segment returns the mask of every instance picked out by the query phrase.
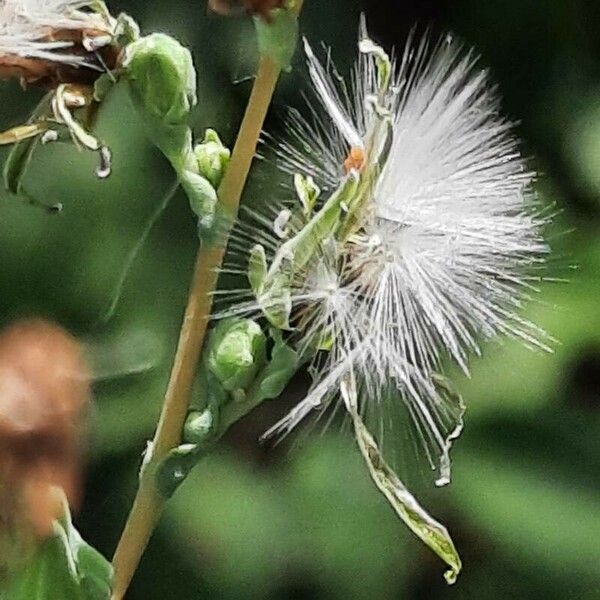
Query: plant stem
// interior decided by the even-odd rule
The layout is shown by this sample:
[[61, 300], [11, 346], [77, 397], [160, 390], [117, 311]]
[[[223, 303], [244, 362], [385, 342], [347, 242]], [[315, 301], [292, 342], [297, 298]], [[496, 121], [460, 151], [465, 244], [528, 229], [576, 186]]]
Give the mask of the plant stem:
[[[220, 207], [229, 220], [228, 225], [220, 239], [214, 244], [200, 247], [196, 261], [193, 279], [174, 363], [152, 449], [151, 463], [156, 464], [181, 442], [181, 436], [188, 409], [191, 391], [211, 312], [213, 294], [217, 281], [219, 269], [223, 260], [231, 227], [237, 215], [241, 197], [257, 147], [264, 122], [281, 70], [279, 66], [266, 55], [260, 58], [258, 72], [228, 168], [218, 192]], [[154, 529], [159, 521], [165, 502], [156, 489], [153, 468], [148, 468], [143, 471], [138, 491], [113, 559], [114, 577], [112, 600], [123, 599]], [[295, 8], [300, 9], [300, 1]]]

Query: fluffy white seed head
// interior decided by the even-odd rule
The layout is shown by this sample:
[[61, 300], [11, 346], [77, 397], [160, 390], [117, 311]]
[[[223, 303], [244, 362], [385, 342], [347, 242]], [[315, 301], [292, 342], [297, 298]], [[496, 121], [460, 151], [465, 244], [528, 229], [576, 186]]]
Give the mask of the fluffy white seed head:
[[[344, 237], [326, 236], [309, 262], [294, 278], [292, 295], [295, 335], [309, 345], [320, 337], [328, 352], [317, 359], [315, 383], [307, 397], [269, 433], [289, 431], [307, 415], [339, 395], [340, 384], [349, 376], [356, 380], [361, 413], [379, 424], [380, 433], [395, 430], [394, 418], [410, 419], [441, 485], [449, 480], [449, 447], [462, 428], [463, 403], [447, 387], [441, 374], [445, 359], [452, 359], [467, 375], [469, 356], [480, 353], [480, 342], [501, 335], [518, 338], [528, 346], [547, 349], [545, 333], [519, 315], [549, 251], [541, 232], [548, 219], [536, 208], [532, 190], [533, 176], [521, 154], [511, 124], [500, 115], [498, 96], [485, 71], [478, 67], [476, 57], [448, 36], [435, 43], [427, 36], [417, 43], [412, 36], [400, 58], [394, 62], [387, 82], [378, 63], [382, 51], [369, 40], [361, 29], [360, 57], [348, 85], [328, 57], [323, 65], [306, 42], [305, 47], [315, 100], [309, 119], [294, 111], [290, 117], [291, 140], [274, 145], [283, 170], [312, 177], [323, 190], [337, 190], [348, 171], [355, 169], [372, 182], [361, 190], [366, 200], [351, 231]], [[274, 239], [268, 246], [275, 249], [281, 243]]]

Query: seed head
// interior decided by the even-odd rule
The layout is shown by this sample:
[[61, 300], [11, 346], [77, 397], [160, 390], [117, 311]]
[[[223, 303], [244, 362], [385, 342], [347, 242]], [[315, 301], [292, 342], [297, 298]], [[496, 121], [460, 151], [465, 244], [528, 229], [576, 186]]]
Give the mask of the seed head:
[[[349, 83], [344, 82], [329, 57], [323, 65], [306, 41], [305, 47], [315, 100], [311, 118], [292, 112], [288, 126], [292, 141], [275, 144], [279, 163], [285, 172], [298, 173], [324, 191], [321, 207], [308, 222], [288, 219], [289, 240], [264, 243], [265, 249], [274, 248], [270, 273], [286, 264], [290, 302], [290, 324], [301, 348], [328, 349], [326, 355], [317, 354], [314, 386], [306, 398], [271, 431], [287, 432], [315, 408], [322, 408], [338, 397], [341, 383], [349, 376], [356, 381], [360, 413], [382, 433], [398, 429], [398, 421], [410, 420], [441, 485], [449, 480], [449, 446], [462, 428], [463, 403], [448, 388], [442, 375], [444, 362], [450, 358], [467, 374], [470, 355], [481, 353], [481, 341], [503, 335], [519, 339], [529, 347], [549, 350], [545, 333], [519, 315], [549, 251], [541, 232], [548, 219], [536, 206], [532, 186], [535, 176], [522, 156], [511, 124], [501, 116], [496, 91], [476, 57], [448, 35], [436, 42], [426, 35], [420, 42], [412, 36], [399, 59], [394, 60], [369, 39], [363, 23], [359, 46], [360, 56]], [[341, 198], [339, 193], [353, 173], [359, 183]], [[302, 238], [303, 249], [289, 253]], [[265, 300], [257, 297], [266, 315]]]

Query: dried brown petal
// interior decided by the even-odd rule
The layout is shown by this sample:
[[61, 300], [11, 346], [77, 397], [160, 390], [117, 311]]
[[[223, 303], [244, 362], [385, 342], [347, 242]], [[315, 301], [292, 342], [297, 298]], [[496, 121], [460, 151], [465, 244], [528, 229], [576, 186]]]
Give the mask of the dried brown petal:
[[3, 483], [0, 493], [0, 526], [28, 530], [35, 538], [42, 538], [49, 534], [60, 507], [56, 500], [55, 488], [62, 488], [71, 504], [78, 504], [83, 419], [90, 396], [90, 375], [80, 346], [75, 339], [59, 327], [43, 321], [30, 321], [15, 324], [0, 335], [0, 479]]
[[259, 16], [269, 23], [272, 10], [285, 7], [287, 0], [209, 0], [209, 6], [210, 10], [223, 15], [245, 14], [255, 15]]
[[[108, 35], [104, 31], [89, 29], [52, 29], [39, 42], [69, 42], [73, 44], [68, 50], [69, 55], [79, 58], [85, 58], [85, 66], [70, 65], [60, 61], [38, 58], [28, 58], [12, 54], [0, 55], [0, 78], [9, 78], [18, 77], [25, 86], [35, 86], [47, 89], [52, 89], [63, 83], [92, 85], [107, 69], [112, 70], [116, 68], [121, 49], [114, 44], [103, 45], [96, 49], [89, 50], [95, 39], [102, 40]], [[63, 54], [68, 52], [63, 50]]]

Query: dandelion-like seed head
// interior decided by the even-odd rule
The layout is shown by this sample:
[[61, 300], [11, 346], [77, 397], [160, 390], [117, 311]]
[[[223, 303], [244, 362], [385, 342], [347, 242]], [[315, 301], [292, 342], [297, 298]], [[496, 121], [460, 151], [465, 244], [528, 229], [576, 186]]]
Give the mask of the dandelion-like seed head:
[[[359, 58], [348, 84], [338, 73], [328, 51], [323, 63], [306, 41], [304, 45], [314, 95], [309, 119], [294, 111], [290, 114], [288, 142], [272, 141], [280, 168], [323, 191], [313, 215], [298, 221], [292, 208], [286, 213], [287, 237], [267, 243], [272, 257], [266, 280], [281, 282], [282, 272], [291, 272], [287, 279], [291, 336], [301, 349], [326, 350], [314, 359], [315, 383], [305, 399], [267, 434], [288, 432], [315, 408], [327, 407], [350, 376], [355, 383], [359, 412], [376, 424], [380, 437], [395, 429], [394, 418], [410, 419], [440, 484], [449, 482], [449, 448], [462, 428], [463, 405], [441, 374], [448, 358], [468, 374], [470, 355], [481, 353], [481, 342], [502, 335], [516, 338], [533, 348], [548, 349], [546, 334], [519, 314], [523, 304], [530, 296], [548, 250], [541, 232], [548, 219], [537, 206], [531, 189], [535, 176], [520, 153], [512, 124], [501, 116], [496, 90], [475, 56], [449, 35], [436, 42], [427, 34], [419, 41], [412, 34], [402, 55], [393, 59], [368, 38], [363, 22], [360, 33]], [[279, 302], [281, 294], [267, 284], [258, 296], [258, 304], [269, 317], [269, 302]], [[306, 192], [298, 193], [306, 214]]]

